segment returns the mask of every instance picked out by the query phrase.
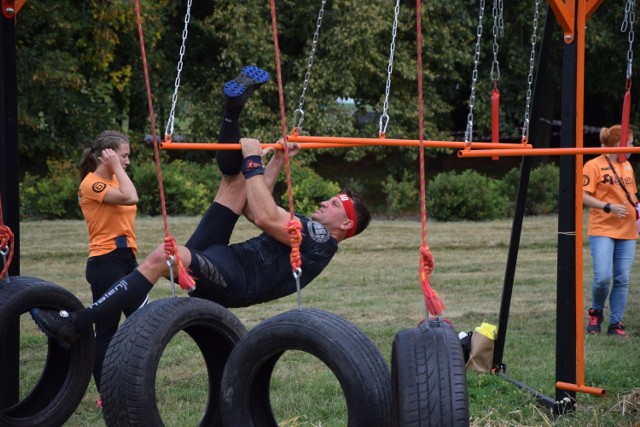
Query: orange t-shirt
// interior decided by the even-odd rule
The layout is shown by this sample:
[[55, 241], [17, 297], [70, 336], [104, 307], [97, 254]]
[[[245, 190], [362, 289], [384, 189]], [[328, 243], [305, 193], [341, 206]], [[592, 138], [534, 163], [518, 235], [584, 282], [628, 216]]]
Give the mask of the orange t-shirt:
[[[609, 165], [604, 154], [587, 162], [583, 169], [583, 190], [589, 193], [598, 199], [606, 203], [617, 204], [628, 204], [628, 215], [624, 218], [619, 218], [616, 214], [606, 213], [601, 209], [589, 208], [588, 236], [604, 236], [617, 239], [638, 239], [635, 223], [636, 213], [636, 207], [627, 200], [626, 194]], [[623, 182], [633, 201], [637, 200], [635, 195], [637, 191], [633, 169], [628, 161], [621, 163], [615, 161], [611, 161], [618, 176]]]
[[134, 222], [137, 210], [136, 205], [120, 205], [104, 203], [103, 200], [108, 188], [119, 188], [119, 183], [115, 175], [112, 180], [104, 179], [91, 172], [81, 182], [78, 192], [78, 200], [87, 225], [89, 236], [89, 256], [97, 256], [106, 254], [118, 248], [128, 247], [133, 250], [135, 256], [137, 253]]

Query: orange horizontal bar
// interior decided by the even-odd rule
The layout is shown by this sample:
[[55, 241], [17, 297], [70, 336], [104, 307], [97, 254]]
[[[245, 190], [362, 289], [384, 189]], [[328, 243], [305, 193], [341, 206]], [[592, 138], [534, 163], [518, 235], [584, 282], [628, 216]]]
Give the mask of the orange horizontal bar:
[[[240, 143], [218, 143], [196, 142], [160, 142], [160, 149], [171, 150], [221, 150], [225, 151], [242, 149]], [[357, 146], [353, 144], [323, 143], [299, 143], [302, 149], [338, 148], [351, 148]], [[267, 148], [282, 149], [281, 144], [269, 143], [261, 144], [262, 149]], [[370, 145], [374, 145], [372, 142]]]
[[605, 389], [574, 384], [558, 381], [556, 383], [556, 388], [562, 390], [575, 392], [579, 392], [594, 395], [604, 396], [608, 393]]
[[[420, 146], [420, 140], [380, 138], [333, 137], [321, 136], [296, 136], [292, 135], [287, 138], [291, 142], [326, 143], [334, 143], [360, 145], [360, 144], [409, 146]], [[434, 148], [454, 148], [462, 149], [467, 147], [468, 143], [461, 141], [439, 141], [423, 140], [424, 146]], [[488, 149], [497, 147], [495, 142], [471, 142], [471, 149]], [[532, 149], [531, 144], [515, 143], [500, 143], [500, 147], [505, 149], [526, 148]]]
[[[288, 137], [288, 142], [299, 142], [302, 149], [339, 148], [350, 148], [358, 146], [391, 146], [420, 147], [420, 140], [415, 140], [368, 138], [315, 137]], [[237, 150], [241, 148], [239, 143], [188, 142], [162, 141], [159, 145], [161, 149], [190, 150]], [[467, 142], [447, 141], [429, 141], [425, 140], [423, 143], [425, 147], [436, 148], [442, 148], [461, 149], [466, 148]], [[531, 150], [532, 146], [528, 144], [501, 143], [500, 146], [507, 150], [518, 149], [526, 149]], [[471, 144], [471, 149], [482, 149], [495, 148], [495, 143], [488, 143], [476, 142]], [[261, 144], [262, 148], [272, 147], [278, 149], [282, 147], [278, 144]]]
[[566, 155], [591, 154], [618, 153], [640, 153], [640, 147], [583, 147], [581, 148], [543, 148], [521, 149], [498, 149], [476, 150], [461, 150], [457, 152], [458, 157], [465, 158], [487, 157], [496, 156], [543, 156]]

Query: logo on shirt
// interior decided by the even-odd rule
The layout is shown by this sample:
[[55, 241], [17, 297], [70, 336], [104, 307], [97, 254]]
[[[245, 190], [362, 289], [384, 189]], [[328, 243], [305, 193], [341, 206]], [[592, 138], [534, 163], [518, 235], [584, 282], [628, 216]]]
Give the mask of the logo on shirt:
[[315, 241], [319, 243], [323, 243], [328, 242], [331, 236], [327, 229], [321, 224], [315, 221], [308, 221], [307, 225], [309, 236]]
[[590, 181], [590, 179], [587, 175], [583, 175], [582, 184], [584, 186], [585, 186], [589, 185]]
[[105, 183], [101, 182], [95, 182], [92, 186], [92, 190], [96, 193], [100, 193], [103, 191], [107, 188], [107, 185]]

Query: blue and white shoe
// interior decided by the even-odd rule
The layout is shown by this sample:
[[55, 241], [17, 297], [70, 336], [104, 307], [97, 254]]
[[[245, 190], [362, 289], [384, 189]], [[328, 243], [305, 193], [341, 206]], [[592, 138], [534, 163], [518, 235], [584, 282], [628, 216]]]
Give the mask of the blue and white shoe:
[[225, 96], [225, 104], [227, 108], [233, 108], [243, 105], [254, 91], [269, 80], [270, 76], [268, 72], [258, 67], [251, 65], [244, 67], [240, 73], [236, 78], [225, 83], [223, 91]]

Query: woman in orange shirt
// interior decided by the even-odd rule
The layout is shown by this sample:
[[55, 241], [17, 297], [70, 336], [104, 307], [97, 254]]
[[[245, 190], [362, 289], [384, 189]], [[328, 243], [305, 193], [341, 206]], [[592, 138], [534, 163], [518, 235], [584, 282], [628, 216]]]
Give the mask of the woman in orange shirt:
[[[86, 266], [86, 278], [90, 285], [94, 303], [121, 277], [134, 271], [137, 266], [137, 248], [134, 223], [137, 209], [138, 195], [135, 187], [125, 170], [130, 163], [130, 146], [128, 138], [121, 133], [114, 131], [105, 131], [97, 137], [92, 147], [85, 150], [81, 159], [79, 168], [82, 181], [78, 191], [78, 200], [89, 232], [89, 255]], [[94, 379], [99, 392], [102, 363], [109, 344], [119, 325], [121, 313], [102, 318], [95, 324], [96, 346], [96, 356], [94, 364]], [[143, 299], [130, 306], [121, 311], [128, 316], [148, 301], [148, 295]]]
[[[637, 189], [633, 169], [628, 161], [618, 162], [619, 154], [603, 154], [584, 165], [583, 186], [583, 204], [589, 208], [588, 233], [593, 262], [594, 276], [592, 287], [592, 305], [588, 312], [588, 321], [587, 332], [591, 334], [599, 333], [604, 318], [603, 311], [607, 296], [609, 296], [610, 320], [607, 334], [626, 338], [625, 330], [622, 320], [627, 301], [630, 271], [635, 257], [636, 241], [638, 234], [636, 230], [636, 221]], [[601, 128], [600, 139], [602, 146], [613, 147], [620, 145], [621, 133], [621, 125], [616, 125], [609, 128]], [[628, 145], [632, 145], [633, 137], [629, 130]], [[611, 291], [609, 295], [609, 286], [612, 281]]]

